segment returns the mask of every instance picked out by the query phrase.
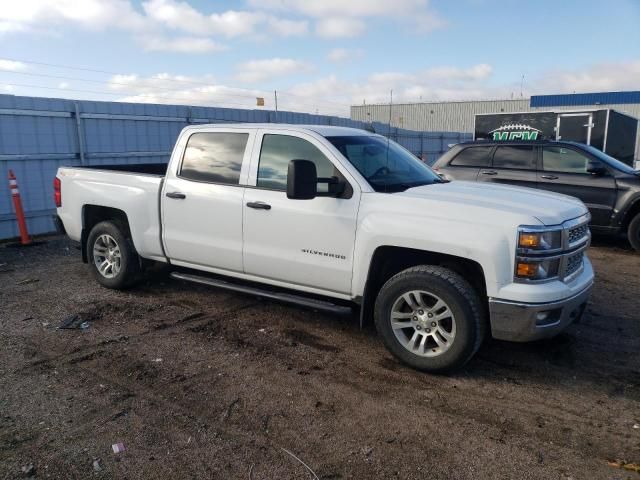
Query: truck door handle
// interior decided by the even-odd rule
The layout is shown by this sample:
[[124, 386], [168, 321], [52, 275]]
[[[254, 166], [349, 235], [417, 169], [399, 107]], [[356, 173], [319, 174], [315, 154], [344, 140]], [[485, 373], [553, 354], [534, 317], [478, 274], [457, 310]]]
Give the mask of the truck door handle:
[[491, 170], [483, 170], [481, 173], [485, 175], [497, 175], [498, 173], [497, 171]]
[[558, 177], [554, 175], [541, 175], [541, 178], [549, 180], [553, 180], [558, 179]]
[[269, 210], [271, 209], [271, 205], [261, 202], [257, 201], [259, 202], [249, 202], [246, 204], [249, 208], [258, 209]]
[[166, 195], [166, 197], [174, 199], [185, 199], [186, 197], [186, 195], [180, 192], [167, 192]]

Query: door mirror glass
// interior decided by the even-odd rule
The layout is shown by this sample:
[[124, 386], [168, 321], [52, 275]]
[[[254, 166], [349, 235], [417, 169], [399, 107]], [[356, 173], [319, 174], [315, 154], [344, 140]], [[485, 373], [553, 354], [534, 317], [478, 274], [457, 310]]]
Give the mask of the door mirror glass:
[[317, 195], [317, 184], [318, 180], [315, 162], [307, 160], [297, 159], [289, 161], [287, 176], [287, 198], [291, 199], [306, 200], [315, 198]]

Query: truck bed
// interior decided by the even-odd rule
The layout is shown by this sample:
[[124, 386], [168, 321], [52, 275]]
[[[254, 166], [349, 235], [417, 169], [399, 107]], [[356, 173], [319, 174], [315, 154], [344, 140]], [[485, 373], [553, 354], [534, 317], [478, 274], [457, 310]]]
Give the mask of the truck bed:
[[129, 164], [107, 165], [83, 166], [71, 167], [74, 168], [79, 168], [97, 170], [104, 170], [115, 171], [125, 173], [133, 173], [165, 176], [168, 163], [147, 163], [145, 164]]
[[57, 211], [70, 238], [80, 242], [87, 214], [96, 208], [109, 208], [119, 211], [127, 217], [133, 242], [139, 254], [146, 258], [162, 261], [165, 259], [160, 237], [161, 233], [159, 199], [167, 164], [139, 164], [137, 165], [104, 165], [88, 167], [60, 167], [57, 175], [61, 182], [62, 205]]

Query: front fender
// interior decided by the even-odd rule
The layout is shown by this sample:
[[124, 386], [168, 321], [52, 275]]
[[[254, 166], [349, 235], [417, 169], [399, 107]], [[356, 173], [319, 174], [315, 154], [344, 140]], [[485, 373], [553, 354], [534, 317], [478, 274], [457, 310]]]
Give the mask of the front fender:
[[385, 246], [401, 247], [455, 256], [474, 261], [480, 265], [484, 272], [488, 296], [495, 295], [501, 286], [512, 281], [515, 238], [511, 230], [471, 221], [463, 222], [442, 218], [417, 218], [411, 215], [399, 214], [393, 216], [383, 213], [372, 213], [363, 218], [359, 223], [354, 254], [355, 261], [352, 288], [355, 296], [363, 295], [371, 261], [377, 248]]

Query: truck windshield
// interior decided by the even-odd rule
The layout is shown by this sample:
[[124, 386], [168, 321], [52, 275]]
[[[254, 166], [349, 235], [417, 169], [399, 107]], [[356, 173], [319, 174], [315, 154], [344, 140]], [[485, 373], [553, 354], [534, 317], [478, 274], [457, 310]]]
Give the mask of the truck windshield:
[[445, 182], [440, 177], [411, 153], [396, 143], [378, 135], [362, 135], [360, 136], [338, 136], [326, 137], [342, 154], [366, 179], [377, 192], [396, 192], [419, 186]]

